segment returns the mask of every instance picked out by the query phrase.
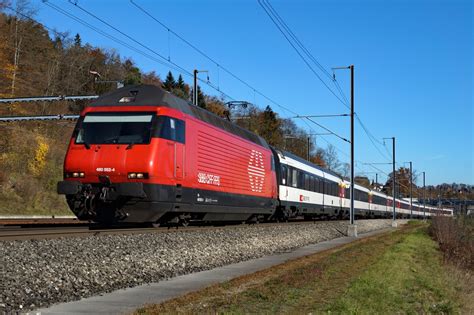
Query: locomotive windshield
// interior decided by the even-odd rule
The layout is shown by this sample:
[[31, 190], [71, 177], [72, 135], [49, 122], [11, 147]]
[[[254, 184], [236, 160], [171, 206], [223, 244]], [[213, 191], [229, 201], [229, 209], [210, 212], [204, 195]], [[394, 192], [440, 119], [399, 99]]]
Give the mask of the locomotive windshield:
[[84, 118], [77, 134], [76, 141], [77, 144], [142, 144], [150, 142], [153, 114], [147, 113], [89, 113]]

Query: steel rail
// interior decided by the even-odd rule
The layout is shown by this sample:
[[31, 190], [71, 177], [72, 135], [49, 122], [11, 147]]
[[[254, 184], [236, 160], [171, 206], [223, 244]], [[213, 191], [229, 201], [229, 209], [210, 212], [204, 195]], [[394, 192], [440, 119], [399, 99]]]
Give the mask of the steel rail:
[[[33, 227], [24, 228], [12, 227], [6, 227], [0, 228], [0, 241], [32, 240], [57, 238], [64, 237], [80, 237], [121, 234], [137, 234], [160, 233], [173, 233], [199, 231], [223, 229], [242, 228], [253, 226], [253, 224], [241, 224], [219, 225], [207, 226], [203, 225], [199, 226], [175, 227], [135, 227], [123, 228], [125, 227], [109, 228], [98, 227], [93, 224], [88, 226], [72, 227], [66, 227], [62, 226], [43, 228]], [[315, 221], [296, 221], [292, 222], [288, 222], [278, 223], [272, 222], [261, 224], [267, 226], [295, 224], [313, 224], [318, 223]], [[322, 223], [323, 221], [318, 221]]]

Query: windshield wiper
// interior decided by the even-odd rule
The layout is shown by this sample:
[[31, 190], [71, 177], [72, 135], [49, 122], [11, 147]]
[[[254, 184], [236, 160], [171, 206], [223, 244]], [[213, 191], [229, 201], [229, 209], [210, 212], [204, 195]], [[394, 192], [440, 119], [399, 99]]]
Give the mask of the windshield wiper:
[[84, 141], [83, 143], [86, 149], [90, 149], [90, 144], [88, 142]]
[[126, 150], [131, 149], [135, 143], [133, 140], [132, 142], [130, 142], [126, 148]]

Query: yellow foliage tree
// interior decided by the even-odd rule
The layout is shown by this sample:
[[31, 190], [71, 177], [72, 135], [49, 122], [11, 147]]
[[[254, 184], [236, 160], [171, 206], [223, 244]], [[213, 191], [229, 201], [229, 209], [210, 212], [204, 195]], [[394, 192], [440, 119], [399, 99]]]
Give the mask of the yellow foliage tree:
[[33, 160], [32, 160], [28, 163], [28, 167], [31, 172], [34, 176], [39, 176], [43, 171], [46, 164], [46, 158], [49, 151], [49, 146], [44, 137], [40, 136], [37, 136], [36, 139], [37, 143], [37, 147], [35, 151], [35, 156]]

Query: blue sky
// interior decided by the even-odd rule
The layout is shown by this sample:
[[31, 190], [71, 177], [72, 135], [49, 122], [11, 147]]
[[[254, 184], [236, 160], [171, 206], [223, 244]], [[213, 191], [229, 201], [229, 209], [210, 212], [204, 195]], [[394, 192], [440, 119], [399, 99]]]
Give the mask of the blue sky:
[[[471, 1], [402, 0], [380, 1], [350, 1], [270, 0], [273, 6], [305, 45], [325, 68], [355, 64], [355, 100], [356, 112], [374, 136], [381, 142], [383, 137], [397, 137], [397, 160], [402, 166], [404, 161], [413, 161], [415, 171], [426, 171], [427, 184], [458, 182], [474, 184], [473, 67], [473, 6]], [[134, 0], [158, 19], [258, 90], [282, 105], [301, 115], [335, 114], [346, 113], [347, 109], [334, 97], [308, 69], [272, 23], [256, 0], [212, 1], [164, 1]], [[78, 0], [79, 4], [149, 47], [190, 71], [195, 68], [209, 70], [210, 81], [234, 99], [251, 101], [262, 108], [269, 105], [284, 118], [295, 115], [271, 103], [231, 77], [173, 36], [127, 1], [102, 1]], [[84, 42], [109, 49], [115, 49], [124, 57], [131, 57], [143, 71], [155, 71], [164, 77], [169, 68], [121, 46], [36, 1], [38, 20], [46, 25], [73, 34], [80, 33]], [[361, 162], [390, 162], [387, 150], [391, 150], [391, 143], [387, 142], [387, 149], [377, 143], [377, 151], [358, 123], [356, 129], [356, 159]], [[79, 10], [65, 0], [49, 1], [124, 41], [130, 41]], [[349, 139], [349, 118], [319, 118], [317, 121]], [[337, 146], [340, 160], [348, 162], [349, 145], [333, 136], [317, 136], [317, 144], [324, 147], [330, 142]], [[336, 77], [349, 97], [349, 72], [339, 71]], [[370, 178], [375, 177], [376, 170], [359, 162], [356, 173], [367, 172]], [[307, 125], [299, 121], [298, 125], [313, 133], [324, 132], [314, 124]], [[390, 173], [391, 165], [376, 165], [386, 173]], [[216, 90], [202, 86], [208, 94], [220, 95]], [[191, 77], [184, 76], [185, 81], [192, 83]], [[385, 181], [386, 176], [382, 173], [378, 177]]]

